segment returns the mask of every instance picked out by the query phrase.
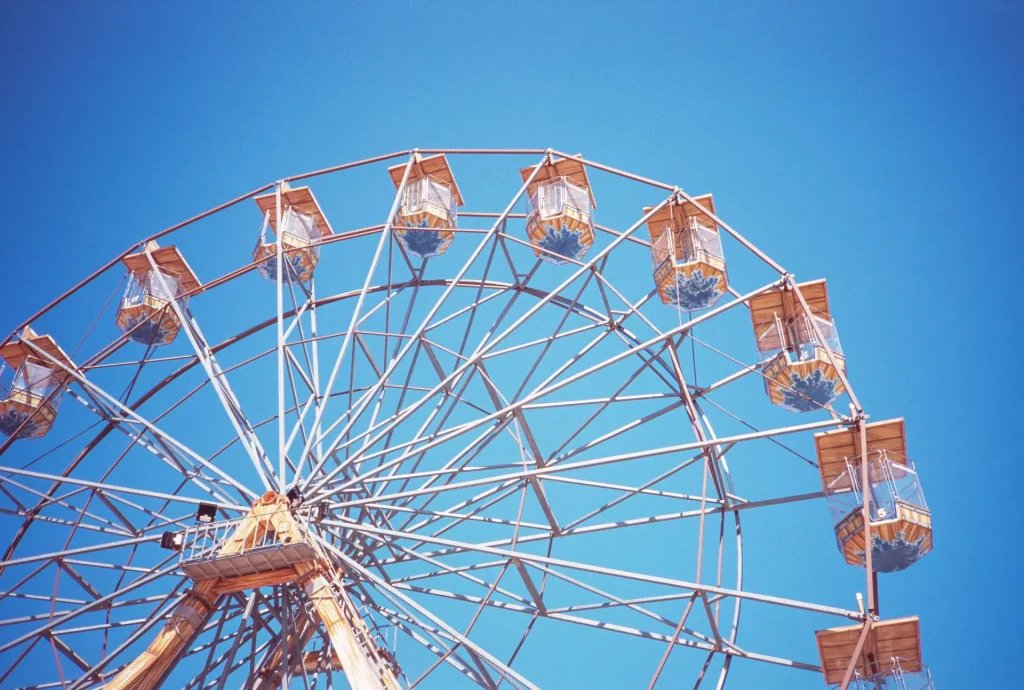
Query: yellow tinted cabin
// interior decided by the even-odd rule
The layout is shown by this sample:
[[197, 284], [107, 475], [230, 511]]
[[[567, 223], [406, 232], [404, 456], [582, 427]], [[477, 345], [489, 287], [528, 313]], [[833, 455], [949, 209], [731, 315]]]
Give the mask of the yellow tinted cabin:
[[762, 356], [762, 372], [765, 377], [765, 386], [772, 403], [794, 412], [805, 412], [823, 409], [832, 404], [846, 390], [836, 367], [845, 371], [845, 363], [835, 325], [830, 315], [826, 285], [824, 279], [800, 284], [799, 288], [810, 308], [810, 314], [805, 313], [797, 295], [788, 284], [751, 298], [749, 302], [758, 349]]
[[[44, 437], [53, 426], [64, 389], [72, 377], [68, 372], [49, 358], [71, 369], [76, 369], [70, 359], [49, 335], [37, 335], [30, 327], [26, 327], [18, 339], [0, 348], [0, 356], [14, 376], [10, 384], [0, 381], [2, 399], [0, 403], [0, 434], [17, 439], [32, 439]], [[29, 343], [45, 353], [48, 357], [39, 354]]]
[[[930, 674], [922, 662], [919, 622], [918, 616], [874, 622], [856, 663], [853, 679], [848, 688], [860, 690], [933, 690]], [[841, 684], [863, 629], [863, 623], [815, 632], [825, 683], [837, 687]]]
[[[285, 261], [282, 267], [282, 282], [309, 282], [319, 259], [321, 237], [330, 236], [333, 232], [316, 199], [309, 187], [290, 188], [286, 183], [282, 183], [281, 198], [281, 248]], [[264, 216], [259, 238], [253, 253], [253, 259], [257, 264], [259, 273], [265, 278], [272, 281], [277, 281], [277, 245], [276, 238], [278, 218], [277, 192], [256, 197], [255, 202]]]
[[[556, 264], [563, 264], [570, 260], [581, 260], [594, 243], [594, 229], [593, 214], [596, 204], [584, 164], [578, 160], [570, 158], [544, 164], [527, 189], [527, 235], [536, 255], [543, 260]], [[535, 168], [530, 167], [520, 170], [524, 183], [530, 177]]]
[[815, 442], [821, 478], [831, 508], [838, 545], [848, 564], [865, 565], [865, 542], [863, 517], [862, 462], [866, 456], [868, 463], [868, 497], [873, 569], [882, 573], [904, 570], [932, 550], [931, 519], [914, 464], [906, 455], [905, 427], [902, 418], [868, 424], [866, 428], [868, 449], [865, 454], [860, 447], [860, 432], [855, 429], [845, 429], [816, 434]]
[[117, 327], [133, 341], [148, 346], [159, 346], [172, 343], [181, 328], [181, 323], [170, 304], [173, 299], [184, 309], [187, 305], [189, 294], [200, 287], [200, 282], [177, 248], [173, 246], [160, 248], [151, 240], [142, 251], [127, 256], [122, 260], [130, 274], [128, 286], [119, 306], [116, 318]]
[[[717, 223], [696, 205], [688, 201], [675, 198], [649, 218], [647, 223], [651, 239], [653, 274], [662, 302], [681, 310], [692, 311], [706, 309], [712, 306], [726, 293], [728, 285], [724, 258]], [[713, 197], [709, 194], [694, 199], [706, 210], [715, 213]], [[651, 206], [643, 209], [645, 215], [651, 211]]]
[[[454, 230], [457, 226], [457, 208], [463, 206], [464, 202], [446, 157], [443, 153], [423, 158], [416, 154], [403, 193], [401, 204], [392, 225], [396, 238], [408, 253], [419, 258], [427, 258], [442, 255], [454, 239]], [[387, 169], [396, 188], [400, 187], [407, 164], [400, 164]]]

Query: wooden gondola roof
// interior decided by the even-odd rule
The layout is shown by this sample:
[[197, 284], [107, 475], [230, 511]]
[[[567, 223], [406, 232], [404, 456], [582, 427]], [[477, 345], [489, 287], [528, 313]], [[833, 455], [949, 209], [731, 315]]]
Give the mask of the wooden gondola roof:
[[[596, 200], [587, 173], [585, 164], [576, 158], [563, 158], [551, 163], [545, 163], [528, 188], [528, 194], [532, 194], [538, 185], [547, 180], [565, 177], [578, 185], [587, 189], [590, 197], [592, 208], [596, 208]], [[535, 166], [529, 166], [520, 170], [521, 177], [524, 182], [530, 178]]]
[[[299, 213], [313, 217], [321, 233], [325, 236], [332, 235], [333, 231], [311, 189], [307, 186], [291, 188], [285, 184], [282, 190], [282, 210], [289, 206]], [[269, 214], [269, 225], [276, 234], [276, 191], [259, 196], [255, 197], [255, 201], [262, 214]]]
[[[652, 237], [661, 229], [668, 225], [678, 230], [683, 227], [684, 218], [696, 217], [701, 224], [716, 228], [717, 224], [694, 204], [686, 200], [680, 201], [674, 198], [666, 204], [648, 219], [647, 225]], [[716, 214], [713, 198], [711, 194], [694, 197], [695, 201], [712, 213]], [[643, 207], [644, 216], [655, 207]]]
[[[855, 428], [846, 428], [815, 434], [814, 439], [823, 486], [826, 487], [847, 469], [846, 460], [862, 456], [859, 431]], [[868, 423], [866, 426], [868, 453], [886, 450], [893, 461], [902, 462], [906, 455], [906, 438], [904, 418]]]
[[[42, 359], [25, 341], [30, 342], [57, 361], [72, 369], [78, 369], [66, 353], [61, 349], [51, 335], [37, 335], [31, 327], [26, 327], [18, 338], [0, 348], [0, 357], [11, 367], [16, 370], [26, 358], [31, 357]], [[64, 378], [71, 378], [64, 372]]]
[[142, 273], [153, 269], [146, 255], [146, 249], [152, 255], [154, 263], [161, 269], [177, 278], [186, 292], [193, 292], [201, 287], [201, 283], [181, 253], [175, 246], [159, 247], [156, 242], [150, 241], [144, 251], [128, 255], [122, 261], [131, 273]]
[[[909, 672], [919, 672], [922, 666], [919, 620], [917, 616], [874, 622], [863, 647], [856, 669], [866, 676], [889, 670], [892, 666], [892, 659], [898, 656], [902, 670]], [[816, 632], [816, 639], [826, 683], [830, 685], [841, 682], [863, 628], [863, 623]]]
[[[427, 157], [420, 157], [417, 153], [415, 157], [409, 180], [414, 181], [430, 176], [450, 184], [455, 197], [456, 205], [460, 207], [464, 205], [464, 201], [447, 158], [443, 153]], [[401, 185], [407, 163], [403, 163], [389, 167], [388, 171], [396, 189]]]
[[[802, 311], [800, 303], [794, 291], [787, 286], [775, 288], [752, 298], [748, 302], [755, 330], [763, 324], [772, 322], [776, 314], [783, 319], [797, 315]], [[823, 278], [798, 284], [801, 292], [814, 314], [826, 318], [831, 318], [826, 282]]]

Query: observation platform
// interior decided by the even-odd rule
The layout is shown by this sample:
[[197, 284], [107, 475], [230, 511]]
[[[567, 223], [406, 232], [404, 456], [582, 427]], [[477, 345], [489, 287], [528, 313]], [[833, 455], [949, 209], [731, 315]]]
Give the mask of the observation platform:
[[314, 560], [317, 556], [310, 544], [304, 541], [285, 544], [281, 543], [268, 544], [239, 553], [226, 555], [212, 554], [208, 557], [199, 557], [182, 560], [181, 565], [183, 571], [194, 580], [217, 578], [227, 578], [265, 573], [290, 568], [298, 563]]

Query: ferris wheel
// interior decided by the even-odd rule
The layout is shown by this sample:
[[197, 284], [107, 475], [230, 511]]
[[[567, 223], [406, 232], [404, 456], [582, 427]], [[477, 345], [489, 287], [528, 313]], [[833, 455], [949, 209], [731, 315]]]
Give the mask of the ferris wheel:
[[[879, 618], [877, 574], [906, 569], [932, 549], [931, 521], [901, 419], [870, 421], [853, 389], [824, 279], [801, 282], [719, 217], [715, 199], [555, 150], [409, 150], [282, 179], [140, 241], [20, 325], [0, 346], [0, 520], [8, 542], [0, 560], [0, 688], [335, 688], [578, 687], [638, 687], [725, 687], [730, 679], [770, 674], [789, 687], [931, 688], [916, 617]], [[837, 543], [840, 554], [795, 542], [750, 562], [750, 534], [785, 542], [778, 510], [809, 516], [803, 531]], [[809, 571], [824, 602], [803, 600], [788, 583]], [[851, 567], [864, 568], [863, 599], [842, 582]]]

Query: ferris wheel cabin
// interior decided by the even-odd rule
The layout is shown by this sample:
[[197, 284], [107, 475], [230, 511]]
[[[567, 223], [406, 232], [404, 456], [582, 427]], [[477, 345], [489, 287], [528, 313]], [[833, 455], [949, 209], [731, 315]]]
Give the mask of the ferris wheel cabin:
[[26, 327], [18, 339], [0, 348], [0, 358], [14, 375], [9, 385], [0, 378], [0, 394], [4, 395], [0, 403], [0, 433], [16, 440], [41, 438], [49, 432], [56, 418], [59, 405], [63, 392], [72, 377], [64, 368], [77, 369], [70, 359], [49, 335], [37, 335], [30, 327]]
[[[401, 205], [392, 223], [396, 238], [407, 253], [422, 259], [442, 255], [454, 239], [454, 230], [457, 226], [457, 208], [465, 204], [446, 156], [441, 154], [423, 158], [416, 154], [403, 191]], [[388, 172], [396, 188], [400, 188], [408, 164], [389, 167]]]
[[[583, 258], [594, 242], [594, 229], [593, 214], [596, 204], [584, 164], [578, 160], [570, 158], [551, 162], [545, 162], [527, 189], [527, 234], [536, 256], [550, 263], [562, 264]], [[534, 167], [527, 167], [520, 171], [523, 182], [527, 181], [534, 172]]]
[[816, 434], [815, 443], [822, 482], [831, 508], [838, 545], [848, 564], [861, 566], [865, 565], [865, 546], [862, 479], [862, 463], [866, 457], [868, 464], [868, 498], [873, 570], [884, 573], [904, 570], [932, 550], [932, 531], [930, 515], [914, 464], [906, 455], [905, 425], [901, 418], [866, 425], [867, 447], [866, 453], [861, 450], [859, 430], [845, 429]]
[[187, 306], [188, 296], [202, 285], [178, 249], [174, 246], [162, 247], [151, 241], [145, 246], [143, 251], [127, 256], [122, 260], [129, 272], [129, 283], [116, 315], [116, 323], [121, 332], [133, 341], [148, 346], [158, 346], [170, 344], [176, 337], [181, 327], [181, 321], [170, 303], [174, 301], [183, 309]]
[[750, 298], [749, 304], [758, 349], [762, 356], [762, 373], [765, 378], [765, 387], [772, 403], [794, 412], [808, 412], [828, 408], [846, 389], [839, 372], [845, 373], [845, 361], [834, 322], [830, 314], [826, 284], [823, 279], [799, 284], [799, 288], [810, 310], [806, 311], [790, 284]]
[[[310, 280], [319, 260], [319, 243], [322, 237], [329, 236], [334, 233], [309, 187], [290, 188], [287, 183], [282, 183], [280, 196], [281, 250], [285, 260], [282, 269], [282, 281], [289, 283], [295, 282], [304, 283]], [[260, 234], [252, 256], [260, 274], [270, 281], [277, 281], [277, 260], [278, 252], [276, 236], [278, 228], [277, 192], [256, 196], [255, 201], [263, 216]]]
[[[726, 293], [728, 285], [724, 256], [717, 224], [705, 210], [715, 214], [712, 194], [694, 198], [697, 204], [675, 198], [648, 219], [647, 223], [651, 239], [653, 275], [662, 302], [681, 310], [692, 311], [710, 308]], [[651, 206], [643, 209], [645, 215], [651, 211]]]
[[[915, 616], [873, 623], [856, 663], [854, 676], [849, 688], [877, 690], [934, 690], [928, 668], [922, 663], [919, 618]], [[840, 687], [863, 630], [863, 623], [815, 632], [825, 683], [831, 687]]]

